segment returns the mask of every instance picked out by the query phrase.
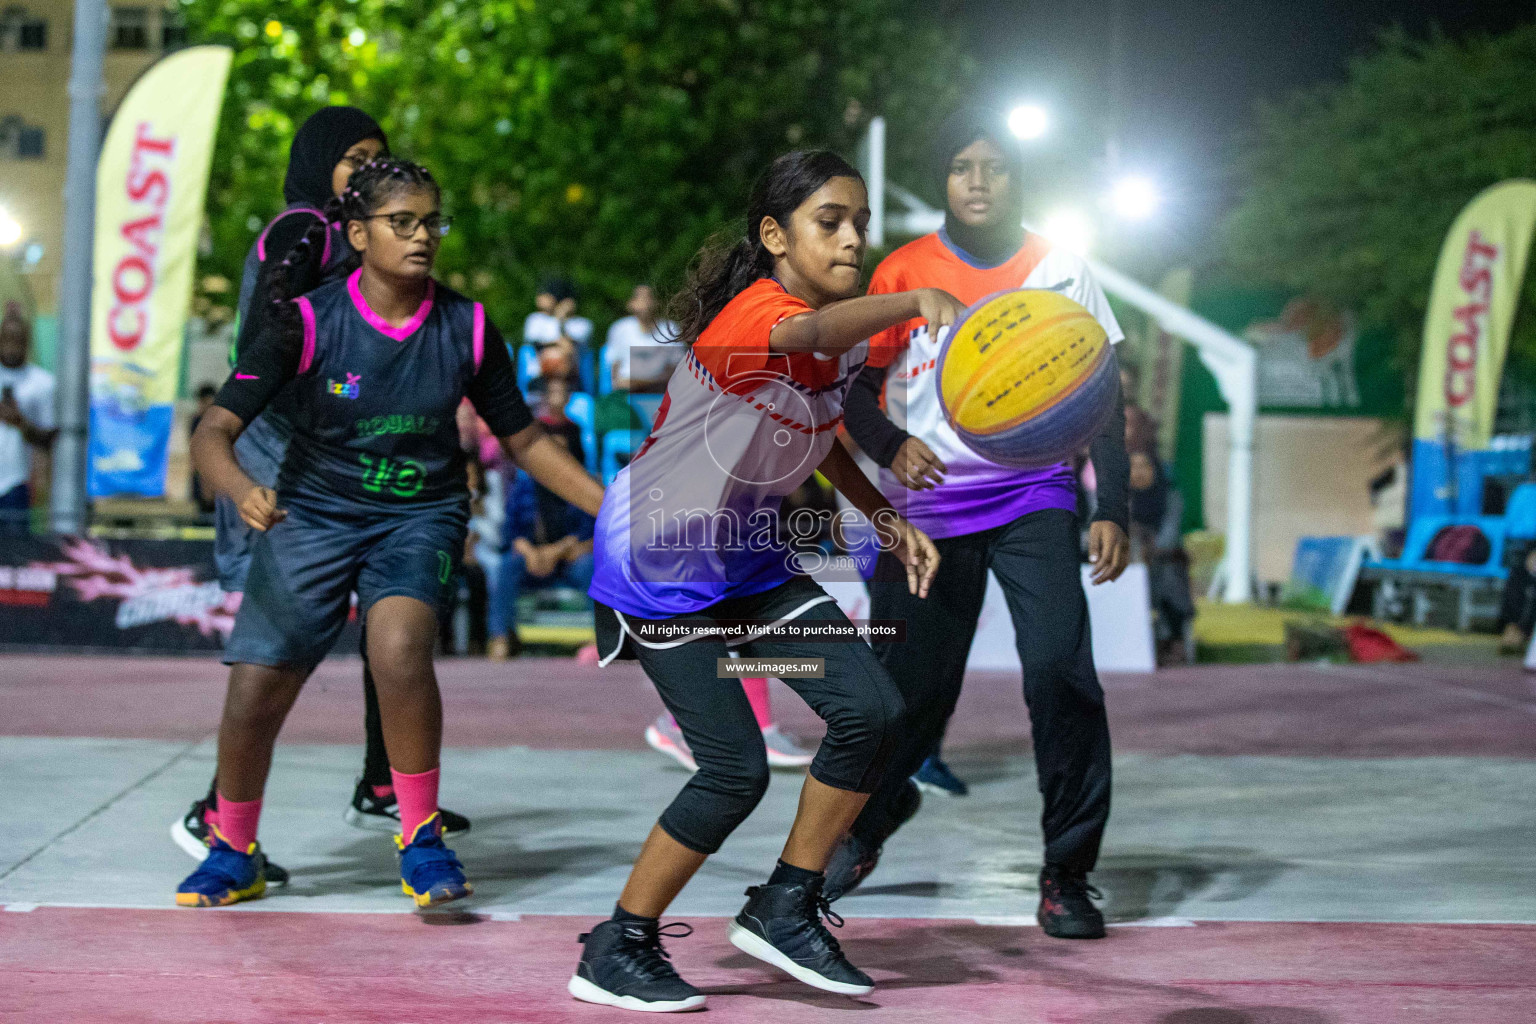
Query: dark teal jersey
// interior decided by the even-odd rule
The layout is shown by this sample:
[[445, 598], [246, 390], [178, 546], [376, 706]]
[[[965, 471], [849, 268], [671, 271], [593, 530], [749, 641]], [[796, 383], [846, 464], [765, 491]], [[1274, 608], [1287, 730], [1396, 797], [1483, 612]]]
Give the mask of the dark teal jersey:
[[270, 330], [246, 346], [216, 402], [248, 423], [287, 384], [294, 432], [276, 484], [281, 499], [338, 511], [424, 505], [466, 499], [466, 463], [456, 421], [456, 408], [467, 396], [498, 437], [516, 433], [532, 423], [501, 335], [486, 319], [483, 306], [433, 281], [420, 307], [407, 323], [394, 328], [370, 309], [359, 287], [360, 269], [344, 280], [328, 282], [295, 300], [304, 327], [301, 338]]

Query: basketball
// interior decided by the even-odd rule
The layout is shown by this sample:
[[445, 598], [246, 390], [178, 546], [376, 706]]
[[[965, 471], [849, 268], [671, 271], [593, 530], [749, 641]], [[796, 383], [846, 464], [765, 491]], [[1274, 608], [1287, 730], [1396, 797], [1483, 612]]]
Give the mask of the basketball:
[[973, 305], [951, 331], [938, 356], [939, 394], [944, 416], [965, 445], [984, 458], [1011, 467], [1036, 468], [1066, 460], [1086, 446], [1112, 412], [1118, 379], [1116, 362], [1104, 329], [1083, 306], [1051, 290], [1016, 290], [992, 295]]

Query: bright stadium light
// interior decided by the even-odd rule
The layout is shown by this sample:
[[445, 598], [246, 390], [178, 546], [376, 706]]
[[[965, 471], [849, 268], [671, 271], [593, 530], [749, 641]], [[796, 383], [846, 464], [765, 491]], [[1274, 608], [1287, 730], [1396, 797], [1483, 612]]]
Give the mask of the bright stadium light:
[[1023, 104], [1013, 108], [1008, 117], [1008, 128], [1020, 140], [1034, 140], [1045, 134], [1049, 126], [1049, 116], [1044, 107], [1034, 104]]
[[22, 239], [23, 227], [2, 208], [0, 208], [0, 247], [8, 247], [16, 244]]
[[1055, 211], [1046, 217], [1040, 232], [1051, 241], [1067, 250], [1082, 255], [1087, 255], [1093, 243], [1094, 229], [1092, 222], [1088, 217], [1076, 209], [1064, 208]]
[[1155, 214], [1160, 205], [1161, 198], [1155, 185], [1150, 179], [1137, 175], [1129, 175], [1116, 182], [1110, 193], [1110, 205], [1117, 215], [1128, 220], [1146, 220]]

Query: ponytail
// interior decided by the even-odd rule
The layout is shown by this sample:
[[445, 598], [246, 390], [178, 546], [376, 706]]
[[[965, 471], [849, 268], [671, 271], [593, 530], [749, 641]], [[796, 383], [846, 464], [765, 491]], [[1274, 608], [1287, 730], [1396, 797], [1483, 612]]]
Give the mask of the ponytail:
[[759, 279], [773, 275], [774, 258], [761, 241], [762, 220], [771, 216], [788, 231], [792, 213], [832, 177], [850, 177], [862, 181], [862, 175], [842, 158], [826, 150], [792, 152], [777, 158], [757, 179], [751, 191], [744, 235], [732, 237], [729, 231], [711, 237], [690, 264], [687, 283], [668, 303], [667, 316], [679, 325], [678, 341], [691, 346], [731, 300]]
[[331, 224], [339, 218], [342, 207], [340, 198], [332, 198], [325, 206], [320, 217], [316, 218], [280, 262], [273, 268], [269, 278], [269, 300], [273, 305], [273, 314], [286, 344], [303, 344], [303, 324], [297, 305], [291, 301], [305, 290], [300, 279], [301, 269], [310, 266], [323, 245]]

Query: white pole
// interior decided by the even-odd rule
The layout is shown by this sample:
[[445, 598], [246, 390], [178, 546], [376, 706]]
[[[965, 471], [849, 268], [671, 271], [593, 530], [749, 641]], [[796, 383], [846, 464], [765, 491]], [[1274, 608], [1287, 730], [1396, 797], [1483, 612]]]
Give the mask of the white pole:
[[1105, 289], [1152, 316], [1165, 329], [1192, 342], [1206, 366], [1211, 370], [1229, 407], [1229, 434], [1226, 550], [1221, 571], [1224, 601], [1243, 604], [1252, 600], [1253, 503], [1252, 498], [1252, 450], [1257, 407], [1257, 356], [1250, 345], [1139, 282], [1098, 261], [1086, 261]]
[[886, 139], [886, 123], [883, 116], [876, 116], [870, 121], [868, 138], [869, 148], [869, 179], [867, 183], [871, 216], [868, 233], [868, 244], [872, 247], [883, 247], [885, 239]]
[[75, 0], [71, 75], [68, 86], [70, 104], [62, 262], [63, 272], [59, 295], [60, 337], [57, 365], [59, 435], [54, 454], [51, 505], [53, 531], [79, 535], [87, 529], [86, 482], [88, 435], [89, 348], [96, 170], [102, 132], [101, 100], [104, 93], [103, 65], [108, 17], [105, 0]]

